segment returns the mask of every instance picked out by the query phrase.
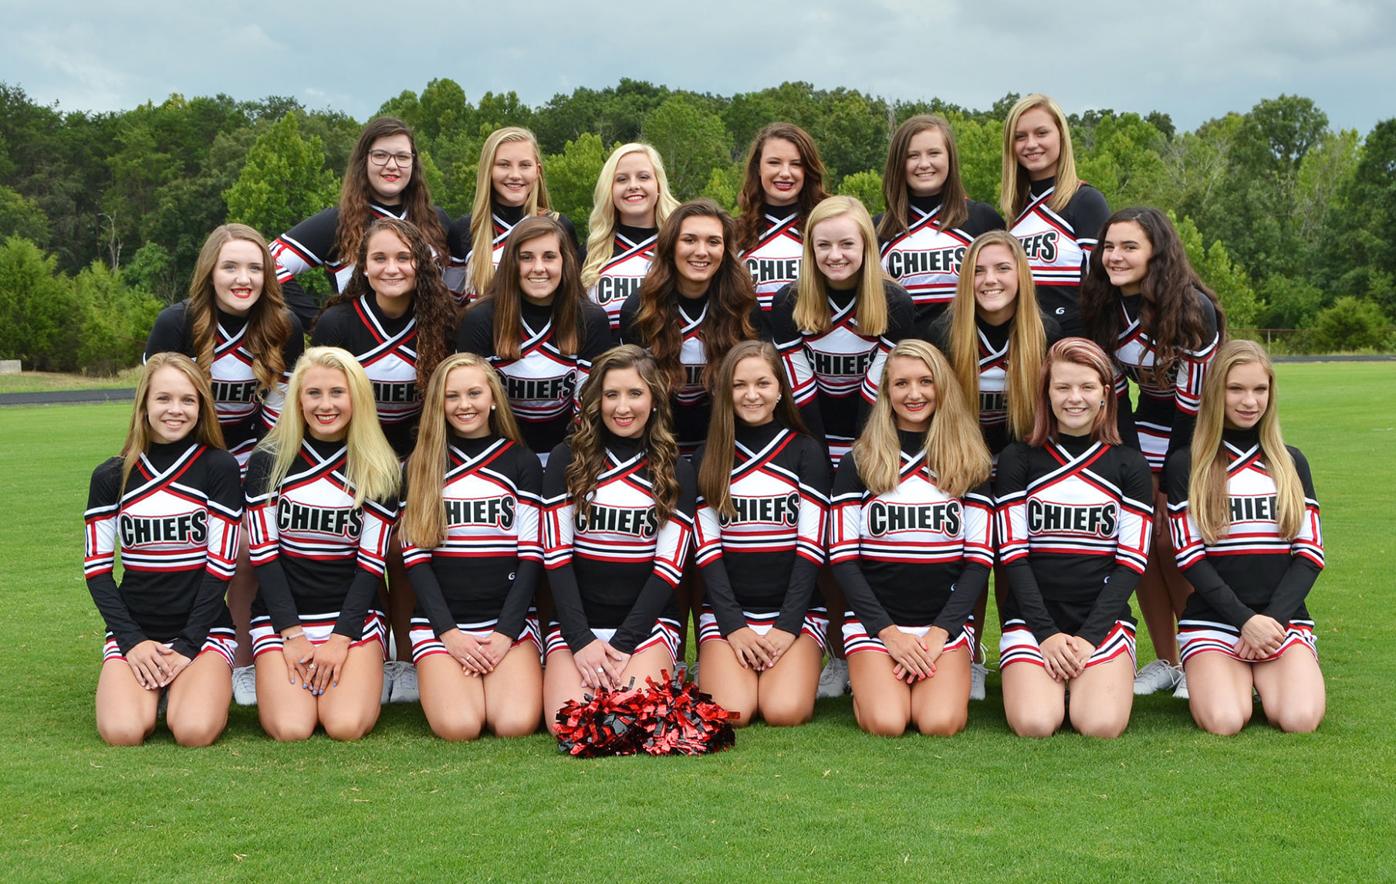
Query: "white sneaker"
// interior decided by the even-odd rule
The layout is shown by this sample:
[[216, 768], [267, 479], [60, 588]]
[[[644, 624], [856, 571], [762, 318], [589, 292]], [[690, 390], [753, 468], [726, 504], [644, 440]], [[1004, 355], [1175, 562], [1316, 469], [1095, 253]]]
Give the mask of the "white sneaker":
[[391, 693], [389, 703], [412, 703], [419, 702], [419, 694], [417, 673], [415, 667], [412, 663], [404, 661], [394, 661], [396, 670], [393, 677]]
[[1140, 696], [1150, 695], [1163, 690], [1172, 690], [1177, 686], [1182, 677], [1182, 671], [1165, 660], [1154, 660], [1139, 670], [1135, 678], [1133, 688], [1135, 695]]
[[1190, 698], [1185, 671], [1184, 673], [1180, 668], [1179, 673], [1179, 680], [1173, 694], [1174, 699], [1187, 700]]
[[836, 698], [842, 696], [849, 688], [849, 681], [848, 668], [846, 660], [831, 656], [821, 673], [818, 681], [817, 698]]
[[971, 668], [971, 687], [969, 695], [970, 700], [984, 700], [986, 695], [987, 666], [979, 662], [973, 662]]
[[235, 667], [232, 674], [233, 698], [236, 704], [240, 706], [257, 706], [255, 668], [251, 665]]

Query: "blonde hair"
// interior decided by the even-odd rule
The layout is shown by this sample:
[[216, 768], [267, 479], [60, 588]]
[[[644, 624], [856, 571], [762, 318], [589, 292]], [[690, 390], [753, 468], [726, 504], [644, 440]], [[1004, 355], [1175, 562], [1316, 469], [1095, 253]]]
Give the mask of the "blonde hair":
[[225, 445], [212, 396], [209, 379], [190, 357], [178, 352], [155, 353], [147, 360], [137, 383], [131, 420], [122, 450], [121, 492], [123, 496], [130, 475], [141, 455], [147, 452], [153, 441], [149, 420], [148, 396], [154, 374], [162, 368], [173, 368], [183, 373], [193, 386], [199, 398], [198, 414], [190, 434], [197, 442], [208, 447], [222, 449]]
[[942, 353], [929, 343], [916, 339], [904, 339], [890, 351], [882, 370], [878, 395], [862, 432], [851, 448], [858, 474], [865, 487], [874, 494], [883, 494], [896, 488], [901, 482], [901, 445], [890, 399], [889, 382], [891, 366], [896, 358], [918, 359], [930, 370], [936, 386], [935, 410], [924, 440], [924, 448], [927, 468], [936, 475], [936, 485], [949, 496], [960, 497], [990, 477], [992, 460], [977, 423], [967, 407], [965, 395]]
[[1278, 418], [1274, 369], [1268, 356], [1260, 344], [1247, 340], [1231, 340], [1221, 347], [1204, 383], [1203, 395], [1192, 441], [1188, 496], [1190, 510], [1206, 542], [1212, 544], [1228, 533], [1231, 523], [1227, 489], [1228, 458], [1222, 439], [1225, 420], [1227, 378], [1233, 367], [1256, 363], [1266, 371], [1270, 385], [1267, 406], [1257, 425], [1264, 462], [1276, 486], [1276, 521], [1281, 537], [1292, 540], [1300, 530], [1305, 510], [1305, 493], [1292, 456], [1284, 443]]
[[402, 539], [421, 549], [432, 549], [440, 545], [445, 536], [445, 506], [441, 493], [448, 466], [448, 424], [445, 418], [445, 394], [449, 373], [458, 368], [476, 368], [480, 370], [491, 393], [493, 404], [489, 417], [489, 429], [494, 434], [521, 444], [523, 440], [498, 374], [485, 358], [471, 353], [458, 353], [442, 361], [430, 378], [424, 399], [422, 416], [414, 449], [407, 462], [407, 496], [399, 527]]
[[494, 273], [492, 258], [494, 233], [492, 219], [492, 200], [493, 192], [492, 169], [499, 146], [506, 143], [525, 142], [531, 145], [538, 168], [538, 174], [534, 188], [529, 194], [523, 208], [525, 217], [548, 213], [551, 208], [542, 165], [542, 155], [536, 136], [526, 128], [510, 126], [495, 130], [485, 139], [477, 168], [476, 189], [471, 212], [471, 259], [468, 271], [469, 289], [481, 295], [486, 291]]
[[616, 148], [606, 160], [599, 174], [593, 193], [593, 206], [588, 220], [589, 231], [586, 247], [587, 259], [581, 270], [582, 284], [586, 289], [596, 284], [602, 267], [612, 256], [612, 245], [618, 220], [613, 198], [613, 185], [620, 160], [633, 153], [643, 153], [651, 163], [657, 187], [657, 199], [654, 211], [654, 227], [660, 228], [671, 213], [680, 203], [670, 190], [667, 174], [660, 155], [650, 144], [631, 142]]
[[307, 349], [297, 362], [288, 385], [285, 405], [276, 423], [258, 446], [275, 457], [267, 488], [275, 490], [284, 481], [299, 454], [306, 432], [306, 421], [301, 409], [300, 399], [307, 372], [314, 366], [343, 372], [350, 395], [352, 413], [345, 443], [347, 450], [345, 476], [354, 489], [354, 506], [361, 506], [365, 499], [392, 500], [398, 492], [400, 484], [400, 465], [379, 424], [372, 386], [363, 369], [351, 353], [337, 347], [318, 346]]
[[886, 332], [889, 324], [889, 313], [876, 234], [867, 210], [857, 198], [839, 195], [829, 197], [815, 206], [806, 220], [802, 262], [796, 286], [795, 325], [805, 333], [822, 333], [828, 331], [832, 317], [828, 301], [827, 281], [816, 263], [814, 246], [816, 227], [824, 221], [846, 215], [853, 220], [863, 240], [863, 259], [856, 298], [856, 320], [861, 334], [876, 337]]
[[1011, 251], [1016, 267], [1017, 291], [1015, 312], [1009, 337], [1009, 353], [1005, 387], [1008, 423], [1011, 439], [1025, 439], [1032, 431], [1036, 401], [1036, 389], [1046, 348], [1046, 335], [1039, 309], [1029, 263], [1020, 241], [1006, 231], [996, 230], [981, 235], [972, 242], [963, 259], [948, 323], [948, 356], [957, 378], [966, 394], [968, 407], [975, 420], [979, 420], [979, 355], [973, 269], [980, 254], [987, 246], [1000, 245]]
[[1082, 183], [1078, 177], [1068, 121], [1061, 107], [1052, 99], [1044, 94], [1034, 93], [1021, 98], [1010, 110], [1004, 124], [1000, 207], [1010, 227], [1030, 201], [1030, 179], [1019, 163], [1014, 148], [1015, 130], [1022, 114], [1034, 109], [1043, 109], [1052, 117], [1059, 132], [1060, 150], [1054, 174], [1055, 178], [1054, 193], [1046, 204], [1054, 211], [1062, 211], [1074, 196]]

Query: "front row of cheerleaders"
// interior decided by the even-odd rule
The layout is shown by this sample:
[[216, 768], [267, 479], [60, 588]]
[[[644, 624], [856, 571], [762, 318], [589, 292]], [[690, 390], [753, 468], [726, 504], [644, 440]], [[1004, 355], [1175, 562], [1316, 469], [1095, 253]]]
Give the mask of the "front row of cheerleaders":
[[[281, 416], [248, 462], [245, 493], [223, 440], [206, 376], [183, 354], [158, 354], [147, 361], [123, 453], [94, 471], [86, 519], [86, 581], [108, 628], [96, 701], [98, 733], [111, 744], [139, 744], [154, 730], [163, 693], [168, 727], [181, 745], [210, 744], [226, 727], [235, 641], [224, 597], [245, 527], [259, 585], [252, 623], [260, 722], [275, 739], [360, 738], [377, 723], [385, 652], [384, 616], [375, 608], [395, 523], [417, 604], [410, 635], [426, 722], [445, 740], [532, 733], [567, 701], [673, 672], [679, 637], [674, 595], [691, 548], [708, 590], [699, 621], [700, 687], [746, 722], [795, 725], [811, 719], [828, 615], [815, 592], [817, 570], [827, 563], [848, 600], [843, 625], [858, 724], [872, 734], [955, 734], [966, 724], [976, 608], [997, 559], [1009, 586], [1001, 601], [1003, 696], [1009, 726], [1021, 736], [1048, 737], [1068, 719], [1078, 733], [1112, 738], [1127, 728], [1133, 696], [1134, 625], [1128, 601], [1146, 566], [1155, 519], [1149, 463], [1117, 437], [1112, 365], [1098, 345], [1069, 337], [1051, 346], [1035, 384], [1035, 421], [1025, 440], [1005, 447], [991, 488], [991, 458], [953, 368], [932, 344], [907, 338], [889, 352], [866, 424], [831, 480], [823, 447], [805, 432], [776, 349], [767, 342], [740, 342], [720, 362], [708, 439], [691, 464], [679, 454], [665, 373], [643, 349], [625, 344], [600, 355], [582, 392], [578, 428], [551, 452], [546, 470], [525, 446], [496, 371], [475, 354], [447, 356], [431, 375], [406, 479], [376, 417], [371, 383], [348, 351], [312, 346], [294, 366]], [[1214, 733], [1235, 733], [1250, 719], [1254, 688], [1269, 720], [1284, 731], [1313, 731], [1324, 715], [1324, 688], [1305, 599], [1323, 562], [1318, 512], [1306, 459], [1280, 437], [1273, 368], [1257, 344], [1225, 343], [1204, 388], [1193, 446], [1170, 457], [1163, 482], [1178, 564], [1195, 586], [1178, 635], [1196, 723]], [[532, 601], [546, 578], [557, 619], [542, 627]], [[125, 573], [119, 588], [111, 570], [119, 545]]]

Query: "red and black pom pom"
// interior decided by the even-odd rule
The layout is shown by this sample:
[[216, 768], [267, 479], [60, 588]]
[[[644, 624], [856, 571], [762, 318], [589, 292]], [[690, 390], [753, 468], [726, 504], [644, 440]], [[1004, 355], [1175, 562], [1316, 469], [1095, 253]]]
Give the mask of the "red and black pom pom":
[[556, 717], [560, 751], [576, 757], [646, 754], [655, 755], [698, 755], [720, 751], [733, 745], [735, 737], [731, 721], [737, 717], [713, 701], [710, 695], [698, 692], [696, 684], [671, 679], [667, 670], [661, 683], [647, 678], [645, 688], [637, 690], [632, 682], [628, 688], [612, 691], [604, 690], [585, 696], [585, 702], [570, 701], [559, 710]]

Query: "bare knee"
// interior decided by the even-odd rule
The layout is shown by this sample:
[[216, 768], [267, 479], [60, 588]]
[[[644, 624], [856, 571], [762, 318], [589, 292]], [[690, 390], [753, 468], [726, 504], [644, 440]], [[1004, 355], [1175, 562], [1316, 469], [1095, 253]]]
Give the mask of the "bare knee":
[[[770, 699], [762, 703], [760, 713], [763, 720], [768, 726], [785, 727], [797, 726], [807, 723], [813, 716], [813, 701], [800, 701], [792, 698]], [[749, 713], [746, 717], [749, 722], [751, 717]], [[733, 724], [741, 725], [740, 720]]]
[[98, 729], [99, 735], [103, 741], [112, 746], [134, 746], [141, 745], [153, 730], [153, 725], [148, 725], [133, 719], [127, 719], [116, 721], [98, 721]]
[[1041, 711], [1029, 712], [1018, 711], [1008, 714], [1007, 719], [1010, 727], [1017, 736], [1032, 739], [1043, 739], [1053, 736], [1062, 723], [1062, 717]]
[[337, 741], [357, 741], [371, 731], [377, 720], [377, 709], [372, 712], [339, 711], [323, 717], [321, 723], [328, 737]]
[[511, 709], [492, 716], [490, 724], [492, 732], [497, 736], [507, 738], [529, 736], [538, 730], [541, 714], [536, 708], [523, 710]]
[[1324, 708], [1322, 703], [1300, 702], [1287, 704], [1269, 717], [1274, 726], [1287, 733], [1311, 733], [1317, 729], [1324, 717]]
[[1114, 739], [1121, 735], [1128, 725], [1128, 716], [1106, 711], [1077, 712], [1073, 710], [1071, 717], [1073, 728], [1081, 735], [1097, 739]]
[[297, 742], [307, 740], [313, 734], [316, 723], [313, 717], [301, 716], [264, 714], [260, 716], [262, 728], [272, 739], [278, 742]]
[[875, 736], [892, 737], [900, 736], [905, 732], [908, 722], [906, 716], [897, 710], [885, 709], [864, 709], [859, 710], [858, 719], [860, 727], [866, 732]]
[[920, 733], [930, 736], [953, 736], [963, 730], [967, 723], [967, 710], [943, 709], [930, 709], [922, 712], [917, 718], [917, 726]]
[[1231, 736], [1240, 732], [1249, 722], [1251, 711], [1249, 704], [1244, 707], [1228, 704], [1202, 704], [1194, 702], [1190, 705], [1193, 718], [1200, 728], [1210, 733], [1223, 736]]
[[201, 721], [171, 720], [168, 723], [175, 740], [181, 746], [193, 748], [207, 747], [217, 740], [226, 727], [226, 716], [219, 718], [215, 716]]
[[[458, 742], [476, 740], [482, 732], [482, 724], [479, 719], [472, 716], [458, 714], [444, 718], [440, 716], [430, 717], [429, 722], [432, 732], [439, 738], [447, 741]], [[349, 737], [345, 739], [356, 739], [359, 737]]]

